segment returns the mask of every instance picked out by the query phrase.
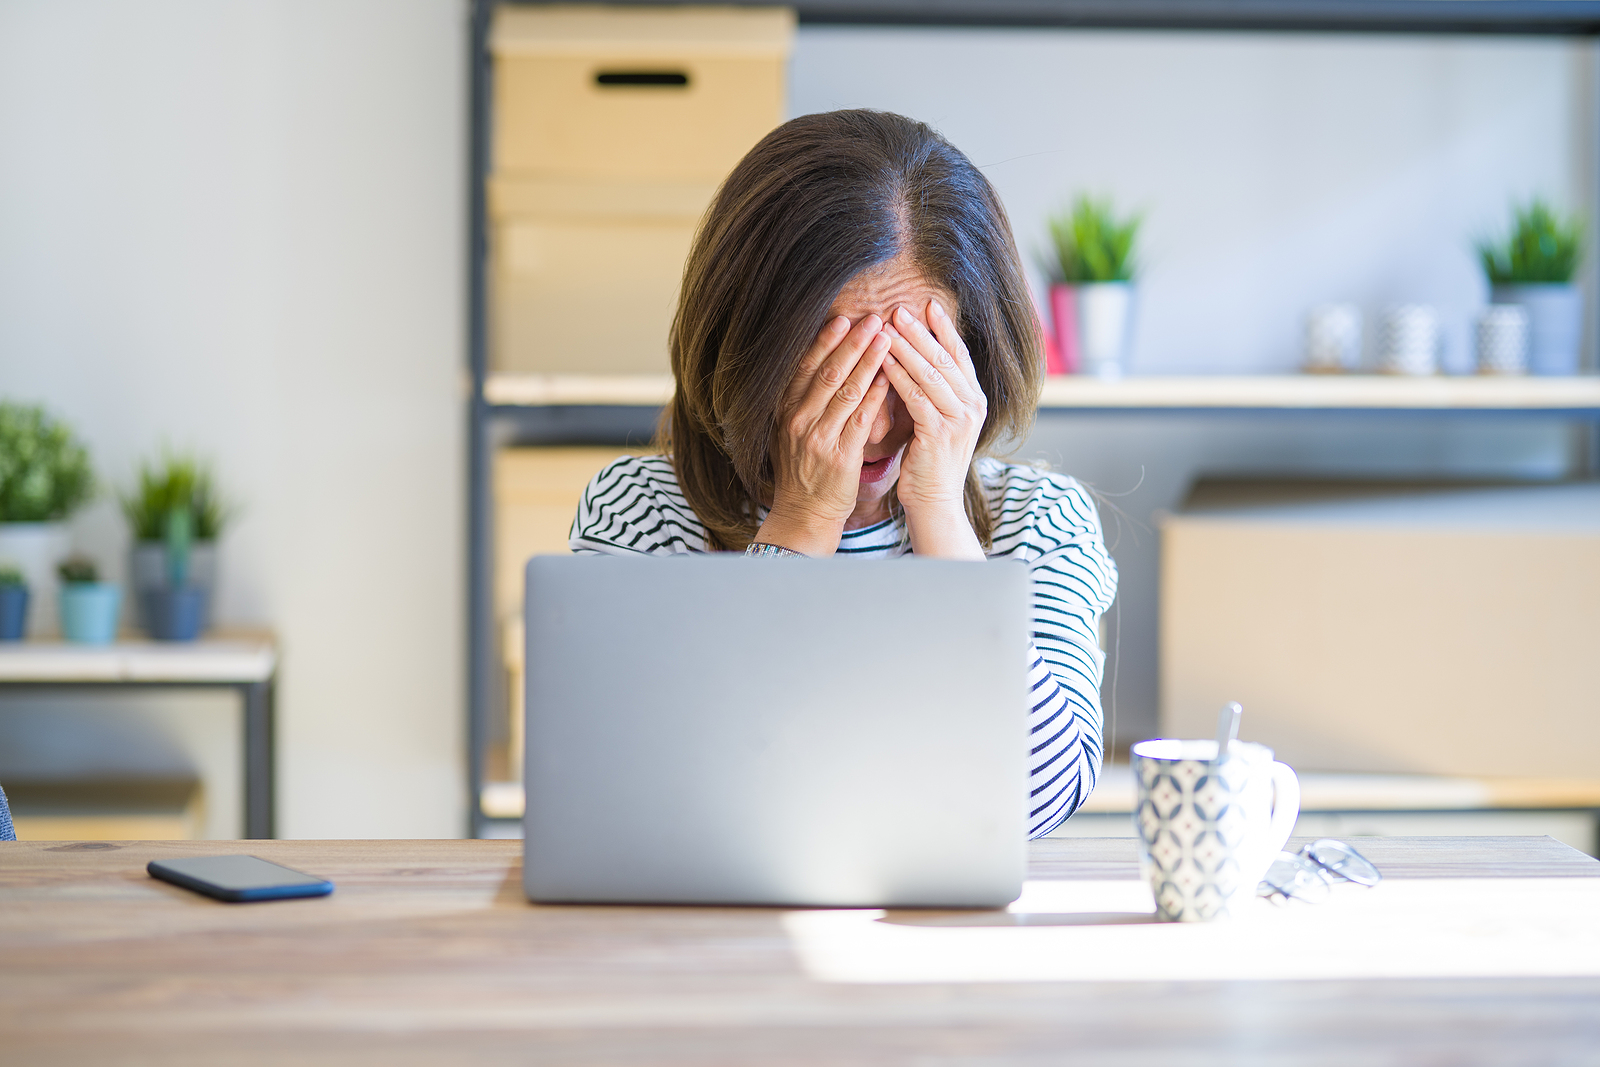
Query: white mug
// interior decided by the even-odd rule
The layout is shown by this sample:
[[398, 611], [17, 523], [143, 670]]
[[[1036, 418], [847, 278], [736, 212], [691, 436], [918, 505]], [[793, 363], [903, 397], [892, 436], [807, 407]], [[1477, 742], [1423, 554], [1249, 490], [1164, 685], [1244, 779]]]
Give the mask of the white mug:
[[1299, 813], [1300, 791], [1297, 777], [1288, 765], [1274, 761], [1272, 750], [1256, 743], [1232, 742], [1227, 759], [1217, 762], [1215, 740], [1161, 740], [1141, 741], [1130, 750], [1139, 798], [1134, 817], [1140, 844], [1141, 870], [1154, 895], [1159, 919], [1166, 921], [1204, 921], [1236, 915], [1255, 897], [1258, 884], [1291, 835]]
[[1529, 322], [1527, 312], [1521, 305], [1489, 305], [1477, 318], [1476, 329], [1478, 371], [1482, 374], [1525, 374], [1528, 368], [1528, 348]]
[[1308, 372], [1336, 372], [1357, 370], [1360, 362], [1362, 320], [1360, 308], [1352, 304], [1324, 304], [1313, 308], [1307, 317], [1306, 328], [1304, 366]]
[[1379, 369], [1388, 373], [1415, 376], [1433, 375], [1438, 372], [1440, 335], [1438, 315], [1429, 305], [1402, 305], [1387, 309], [1380, 320], [1379, 341]]

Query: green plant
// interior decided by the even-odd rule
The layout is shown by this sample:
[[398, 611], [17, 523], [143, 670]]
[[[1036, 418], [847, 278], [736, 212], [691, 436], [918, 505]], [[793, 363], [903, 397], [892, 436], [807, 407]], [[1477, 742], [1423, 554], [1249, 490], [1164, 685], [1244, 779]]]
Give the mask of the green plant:
[[140, 464], [135, 491], [121, 496], [122, 508], [137, 541], [159, 541], [167, 538], [171, 514], [183, 511], [193, 540], [214, 541], [232, 516], [231, 509], [215, 490], [209, 466], [192, 456], [164, 453], [159, 460]]
[[58, 566], [58, 573], [62, 582], [68, 584], [94, 583], [98, 581], [98, 567], [92, 559], [83, 555], [73, 555], [62, 561]]
[[0, 587], [11, 586], [22, 586], [26, 584], [23, 574], [17, 567], [7, 564], [0, 564]]
[[1523, 207], [1513, 206], [1513, 223], [1511, 233], [1503, 242], [1484, 240], [1477, 242], [1476, 249], [1489, 283], [1495, 285], [1550, 283], [1570, 283], [1582, 256], [1583, 226], [1575, 215], [1561, 215], [1540, 198], [1535, 198]]
[[75, 438], [68, 427], [50, 417], [42, 407], [0, 402], [0, 521], [17, 522], [60, 521], [93, 495], [94, 481], [86, 448]]
[[1049, 224], [1056, 255], [1054, 261], [1046, 264], [1055, 280], [1069, 284], [1129, 281], [1135, 272], [1134, 246], [1144, 216], [1135, 214], [1119, 219], [1109, 198], [1101, 200], [1080, 194], [1075, 201], [1071, 210], [1051, 218]]

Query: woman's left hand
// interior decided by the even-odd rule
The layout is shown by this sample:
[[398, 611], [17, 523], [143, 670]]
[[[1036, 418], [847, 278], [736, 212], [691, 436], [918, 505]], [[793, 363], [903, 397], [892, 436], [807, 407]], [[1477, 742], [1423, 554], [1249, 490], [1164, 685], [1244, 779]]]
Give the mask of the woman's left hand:
[[928, 328], [904, 307], [896, 309], [885, 331], [890, 333], [890, 350], [882, 368], [916, 425], [904, 454], [895, 493], [905, 512], [913, 550], [918, 555], [941, 558], [984, 559], [984, 554], [965, 512], [965, 483], [987, 412], [987, 404], [969, 352], [943, 306], [931, 299], [927, 309]]

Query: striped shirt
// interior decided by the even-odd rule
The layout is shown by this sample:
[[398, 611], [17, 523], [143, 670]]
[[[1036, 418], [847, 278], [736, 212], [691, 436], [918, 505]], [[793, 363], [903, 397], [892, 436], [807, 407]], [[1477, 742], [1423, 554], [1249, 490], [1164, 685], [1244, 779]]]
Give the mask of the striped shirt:
[[[1032, 624], [1028, 825], [1031, 838], [1048, 833], [1074, 812], [1093, 791], [1102, 765], [1102, 717], [1099, 696], [1103, 659], [1097, 636], [1099, 619], [1115, 595], [1117, 571], [1104, 545], [1097, 511], [1089, 494], [1073, 478], [982, 458], [976, 466], [995, 526], [990, 558], [1026, 562], [1032, 575]], [[623, 457], [604, 468], [587, 487], [571, 530], [570, 547], [578, 554], [681, 554], [707, 551], [705, 531], [681, 492], [669, 456]], [[837, 552], [866, 558], [899, 556], [909, 551], [902, 517], [844, 532]]]

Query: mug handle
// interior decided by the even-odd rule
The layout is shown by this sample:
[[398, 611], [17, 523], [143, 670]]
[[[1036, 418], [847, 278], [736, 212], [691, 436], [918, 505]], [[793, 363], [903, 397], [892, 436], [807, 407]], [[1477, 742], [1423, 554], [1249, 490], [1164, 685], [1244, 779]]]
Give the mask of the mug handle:
[[1283, 850], [1295, 827], [1300, 809], [1300, 786], [1295, 772], [1285, 763], [1274, 761], [1271, 766], [1274, 791], [1274, 805], [1268, 834], [1274, 843], [1269, 846], [1269, 855]]

